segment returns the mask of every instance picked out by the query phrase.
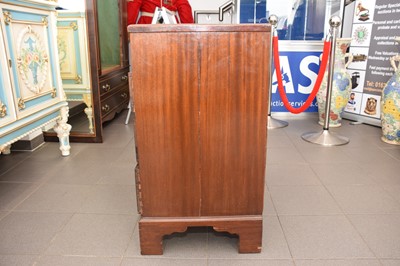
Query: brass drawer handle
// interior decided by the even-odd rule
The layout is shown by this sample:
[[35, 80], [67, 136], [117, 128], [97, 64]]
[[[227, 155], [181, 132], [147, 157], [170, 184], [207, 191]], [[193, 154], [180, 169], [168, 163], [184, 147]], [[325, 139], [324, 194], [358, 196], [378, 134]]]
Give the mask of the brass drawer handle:
[[122, 98], [126, 99], [128, 97], [127, 93], [122, 93], [121, 96]]
[[122, 81], [126, 81], [128, 78], [128, 76], [126, 75], [122, 76], [121, 79]]
[[110, 90], [110, 85], [108, 84], [104, 85], [103, 84], [102, 89], [107, 92]]
[[105, 112], [108, 112], [110, 110], [110, 106], [108, 104], [104, 104], [106, 105], [102, 106], [102, 110]]

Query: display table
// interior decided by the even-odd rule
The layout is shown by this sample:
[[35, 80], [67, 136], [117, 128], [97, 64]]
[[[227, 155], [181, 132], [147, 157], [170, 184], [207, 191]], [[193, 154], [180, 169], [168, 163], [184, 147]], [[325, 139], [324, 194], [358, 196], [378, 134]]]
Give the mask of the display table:
[[134, 129], [138, 163], [136, 170], [136, 184], [138, 200], [140, 244], [142, 254], [162, 254], [162, 236], [177, 232], [183, 232], [193, 226], [209, 226], [220, 232], [227, 232], [239, 235], [239, 253], [256, 253], [261, 251], [263, 198], [265, 185], [264, 180], [266, 165], [267, 119], [270, 56], [270, 25], [195, 25], [182, 24], [178, 25], [129, 25], [132, 78], [130, 87], [135, 113]]

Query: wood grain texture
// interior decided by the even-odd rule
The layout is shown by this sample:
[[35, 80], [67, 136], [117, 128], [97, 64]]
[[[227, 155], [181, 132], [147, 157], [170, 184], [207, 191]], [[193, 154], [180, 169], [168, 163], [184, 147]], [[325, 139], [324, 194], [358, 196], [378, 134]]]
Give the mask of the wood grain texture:
[[177, 219], [147, 218], [141, 219], [139, 223], [139, 232], [141, 251], [142, 255], [163, 255], [162, 242], [163, 236], [171, 234], [175, 232], [185, 232], [189, 226], [202, 227], [207, 226], [211, 227], [218, 232], [224, 232], [239, 236], [239, 245], [238, 249], [239, 253], [261, 253], [262, 243], [262, 216], [242, 216], [238, 217], [232, 216], [227, 217], [190, 217]]
[[150, 25], [138, 24], [128, 25], [128, 32], [133, 33], [182, 33], [187, 33], [185, 32], [194, 33], [201, 33], [203, 32], [207, 34], [211, 33], [232, 32], [261, 32], [265, 33], [270, 32], [270, 26], [265, 24], [258, 24], [254, 25], [244, 24], [224, 24], [212, 25], [190, 24], [156, 24]]
[[[138, 160], [137, 180], [139, 180], [142, 218], [140, 220], [142, 254], [161, 254], [162, 235], [184, 230], [189, 226], [213, 226], [217, 231], [226, 229], [233, 234], [237, 225], [240, 236], [239, 252], [259, 252], [261, 246], [264, 181], [266, 158], [268, 98], [270, 54], [270, 27], [266, 25], [232, 25], [226, 26], [174, 25], [155, 27], [151, 25], [129, 26], [132, 76], [130, 88], [135, 110], [135, 136]], [[256, 225], [246, 219], [250, 216], [257, 217]], [[222, 221], [215, 217], [230, 217]], [[231, 221], [239, 219], [239, 224]]]
[[178, 33], [165, 35], [156, 33], [131, 36], [132, 57], [133, 91], [136, 116], [135, 126], [137, 149], [139, 156], [139, 163], [142, 186], [143, 216], [194, 216], [199, 215], [200, 190], [200, 170], [198, 124], [198, 112], [199, 108], [198, 95], [198, 43], [191, 39], [196, 37], [189, 33], [184, 35]]
[[203, 45], [201, 61], [201, 112], [200, 121], [202, 181], [202, 215], [240, 215], [261, 214], [263, 207], [264, 175], [266, 160], [266, 132], [268, 79], [263, 73], [267, 73], [268, 59], [268, 39], [265, 33], [232, 32], [202, 36], [201, 41]]

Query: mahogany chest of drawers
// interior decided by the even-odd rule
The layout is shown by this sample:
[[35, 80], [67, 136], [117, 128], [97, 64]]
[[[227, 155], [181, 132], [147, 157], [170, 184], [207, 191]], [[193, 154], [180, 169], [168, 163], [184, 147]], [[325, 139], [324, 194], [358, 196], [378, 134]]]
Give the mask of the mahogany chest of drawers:
[[270, 25], [195, 25], [181, 24], [177, 25], [129, 25], [132, 77], [130, 88], [135, 110], [135, 137], [138, 159], [136, 172], [138, 207], [142, 217], [139, 223], [141, 254], [162, 254], [162, 237], [173, 232], [184, 232], [190, 226], [210, 226], [217, 230], [239, 235], [239, 252], [261, 252], [263, 198], [265, 182], [267, 131], [267, 118], [270, 54]]

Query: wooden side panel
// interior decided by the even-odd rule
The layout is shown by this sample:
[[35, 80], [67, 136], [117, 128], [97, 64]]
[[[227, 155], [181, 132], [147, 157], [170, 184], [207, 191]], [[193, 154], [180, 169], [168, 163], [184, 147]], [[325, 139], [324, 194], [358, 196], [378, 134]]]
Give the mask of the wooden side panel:
[[131, 92], [133, 96], [136, 115], [135, 126], [135, 134], [139, 159], [142, 203], [143, 203], [142, 215], [147, 217], [199, 216], [200, 189], [199, 140], [198, 134], [199, 128], [199, 112], [198, 41], [194, 33], [172, 33], [137, 33], [130, 36], [132, 75]]
[[266, 32], [226, 32], [208, 34], [201, 34], [201, 80], [200, 119], [201, 181], [202, 193], [201, 216], [240, 215], [253, 215], [262, 214], [263, 205], [264, 177], [266, 162], [267, 112], [268, 99], [269, 43], [270, 34]]

